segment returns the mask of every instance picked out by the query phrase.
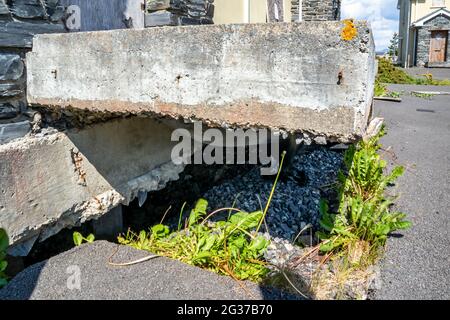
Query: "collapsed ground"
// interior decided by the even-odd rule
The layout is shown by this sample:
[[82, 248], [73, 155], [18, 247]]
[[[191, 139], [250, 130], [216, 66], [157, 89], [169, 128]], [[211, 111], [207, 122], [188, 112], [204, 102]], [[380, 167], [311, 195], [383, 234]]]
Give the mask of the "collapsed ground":
[[[345, 146], [340, 145], [330, 149], [326, 147], [315, 147], [301, 148], [291, 163], [286, 163], [285, 169], [278, 182], [260, 233], [270, 244], [264, 252], [264, 260], [268, 265], [270, 273], [262, 278], [265, 286], [280, 288], [284, 291], [304, 297], [352, 299], [365, 299], [377, 284], [378, 274], [375, 269], [355, 273], [340, 283], [334, 280], [341, 271], [325, 268], [329, 256], [319, 255], [316, 232], [321, 229], [319, 222], [321, 218], [321, 201], [326, 200], [334, 211], [338, 210], [336, 187], [337, 173], [344, 168], [343, 161]], [[177, 224], [188, 219], [190, 207], [200, 198], [209, 199], [208, 212], [223, 208], [238, 208], [246, 212], [262, 211], [268, 199], [274, 184], [274, 177], [261, 177], [257, 166], [188, 166], [179, 180], [170, 184], [164, 190], [139, 196], [124, 212], [126, 230], [147, 230], [161, 222], [168, 225], [175, 231]], [[52, 256], [73, 246], [72, 230], [63, 232], [36, 246], [27, 260], [28, 265]], [[318, 270], [331, 280], [319, 285], [325, 289], [319, 293], [309, 292]], [[213, 216], [212, 221], [226, 220], [227, 212]], [[85, 234], [91, 231], [91, 227], [87, 224], [77, 230]], [[184, 211], [184, 215], [180, 219], [179, 214], [185, 203], [189, 203]]]

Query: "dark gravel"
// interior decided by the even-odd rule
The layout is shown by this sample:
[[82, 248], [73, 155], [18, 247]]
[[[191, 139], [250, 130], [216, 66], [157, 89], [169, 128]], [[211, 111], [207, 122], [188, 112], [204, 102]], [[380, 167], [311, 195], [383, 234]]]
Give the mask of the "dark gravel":
[[[401, 196], [396, 203], [397, 209], [408, 214], [408, 218], [412, 221], [413, 227], [392, 238], [388, 242], [386, 257], [382, 266], [383, 287], [376, 295], [376, 299], [450, 299], [450, 149], [450, 96], [436, 96], [431, 100], [404, 95], [402, 104], [376, 101], [374, 114], [386, 118], [388, 134], [382, 141], [385, 148], [392, 147], [384, 156], [391, 164], [402, 164], [408, 169], [404, 176], [399, 179], [398, 184], [393, 191]], [[395, 90], [411, 91], [417, 89], [413, 86], [397, 86]], [[450, 91], [448, 87], [428, 88], [428, 90]]]
[[[336, 176], [342, 165], [343, 153], [339, 151], [332, 151], [324, 147], [295, 157], [290, 170], [285, 179], [279, 181], [266, 218], [268, 230], [272, 237], [277, 237], [289, 240], [293, 240], [300, 230], [309, 224], [318, 227], [319, 215], [319, 202], [322, 197], [327, 197], [327, 190], [333, 189], [329, 186], [336, 181]], [[208, 200], [211, 210], [232, 206], [248, 212], [264, 209], [273, 186], [274, 180], [261, 177], [259, 169], [256, 168], [248, 173], [226, 182], [209, 190], [203, 197]]]

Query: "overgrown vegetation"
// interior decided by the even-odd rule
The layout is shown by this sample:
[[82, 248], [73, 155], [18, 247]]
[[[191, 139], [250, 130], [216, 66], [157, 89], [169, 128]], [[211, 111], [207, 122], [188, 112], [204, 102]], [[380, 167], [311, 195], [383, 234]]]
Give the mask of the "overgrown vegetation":
[[385, 97], [396, 98], [400, 98], [401, 94], [400, 92], [390, 91], [385, 84], [381, 83], [378, 81], [376, 81], [375, 84], [375, 97]]
[[9, 245], [9, 240], [6, 232], [4, 229], [0, 228], [0, 288], [1, 288], [7, 284], [7, 280], [8, 278], [5, 272], [6, 269], [8, 264], [7, 265], [6, 256], [6, 251]]
[[404, 173], [404, 167], [396, 166], [389, 174], [385, 174], [386, 162], [380, 158], [377, 152], [380, 148], [379, 140], [385, 133], [384, 128], [378, 135], [366, 141], [362, 141], [356, 146], [350, 147], [343, 160], [348, 174], [341, 171], [338, 175], [339, 208], [337, 212], [331, 212], [326, 201], [322, 199], [321, 206], [322, 218], [320, 222], [324, 232], [320, 232], [319, 236], [323, 241], [320, 247], [321, 251], [331, 256], [343, 258], [352, 265], [367, 266], [375, 262], [387, 239], [388, 235], [394, 231], [410, 227], [410, 222], [404, 220], [405, 214], [398, 212], [391, 212], [392, 198], [385, 195], [385, 189]]
[[83, 242], [92, 243], [95, 241], [95, 236], [92, 234], [90, 234], [86, 237], [84, 237], [81, 233], [77, 232], [74, 232], [73, 235], [73, 241], [75, 245], [76, 246], [80, 246]]
[[[269, 208], [281, 171], [285, 156], [284, 152], [283, 154], [279, 170], [265, 209], [249, 213], [235, 208], [226, 208], [217, 210], [211, 213], [207, 213], [208, 202], [204, 199], [200, 199], [192, 210], [182, 229], [183, 208], [180, 214], [178, 230], [171, 231], [169, 227], [161, 223], [152, 227], [150, 232], [142, 231], [138, 234], [128, 231], [126, 235], [118, 237], [119, 243], [181, 261], [188, 264], [198, 266], [224, 275], [228, 275], [238, 280], [248, 280], [259, 282], [270, 272], [263, 258], [264, 252], [270, 243], [267, 239], [258, 233], [262, 225]], [[210, 219], [220, 212], [228, 212], [228, 219], [214, 222]]]
[[159, 255], [179, 260], [185, 263], [201, 267], [222, 274], [231, 276], [236, 279], [259, 281], [269, 272], [262, 258], [263, 254], [268, 245], [269, 241], [253, 232], [263, 217], [263, 211], [248, 213], [241, 211], [231, 214], [227, 220], [216, 222], [208, 221], [206, 209], [208, 204], [206, 200], [200, 199], [191, 211], [186, 228], [171, 233], [167, 226], [161, 224], [153, 226], [150, 232], [141, 231], [138, 235], [129, 231], [124, 237], [119, 237], [119, 243], [131, 246], [138, 249], [146, 250]]
[[427, 85], [450, 85], [450, 79], [440, 80], [434, 80], [432, 74], [425, 74], [420, 78], [416, 78], [409, 75], [404, 71], [399, 68], [395, 67], [391, 61], [387, 59], [383, 58], [378, 58], [378, 72], [376, 82], [380, 84], [388, 83], [395, 84], [404, 84]]

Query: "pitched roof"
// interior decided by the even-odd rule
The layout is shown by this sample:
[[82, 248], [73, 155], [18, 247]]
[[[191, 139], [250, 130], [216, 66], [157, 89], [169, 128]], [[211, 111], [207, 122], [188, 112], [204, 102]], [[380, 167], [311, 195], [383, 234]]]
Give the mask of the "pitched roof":
[[412, 25], [416, 27], [420, 27], [424, 25], [424, 23], [425, 23], [433, 19], [438, 16], [445, 16], [450, 19], [450, 11], [444, 8], [441, 8], [431, 13], [412, 23]]

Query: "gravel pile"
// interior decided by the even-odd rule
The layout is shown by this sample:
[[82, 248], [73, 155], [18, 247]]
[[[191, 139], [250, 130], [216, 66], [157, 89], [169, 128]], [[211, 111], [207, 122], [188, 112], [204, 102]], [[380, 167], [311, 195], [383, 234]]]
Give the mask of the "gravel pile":
[[[327, 197], [323, 190], [336, 181], [337, 174], [342, 165], [343, 157], [343, 152], [330, 150], [324, 147], [295, 157], [289, 172], [278, 184], [266, 218], [268, 231], [273, 238], [280, 238], [292, 241], [301, 230], [310, 223], [317, 229], [319, 223], [319, 202], [322, 197]], [[242, 210], [250, 212], [264, 208], [270, 194], [273, 184], [273, 179], [261, 178], [259, 169], [255, 169], [246, 174], [235, 178], [211, 189], [202, 196], [209, 201], [209, 205], [211, 210], [233, 206]]]

